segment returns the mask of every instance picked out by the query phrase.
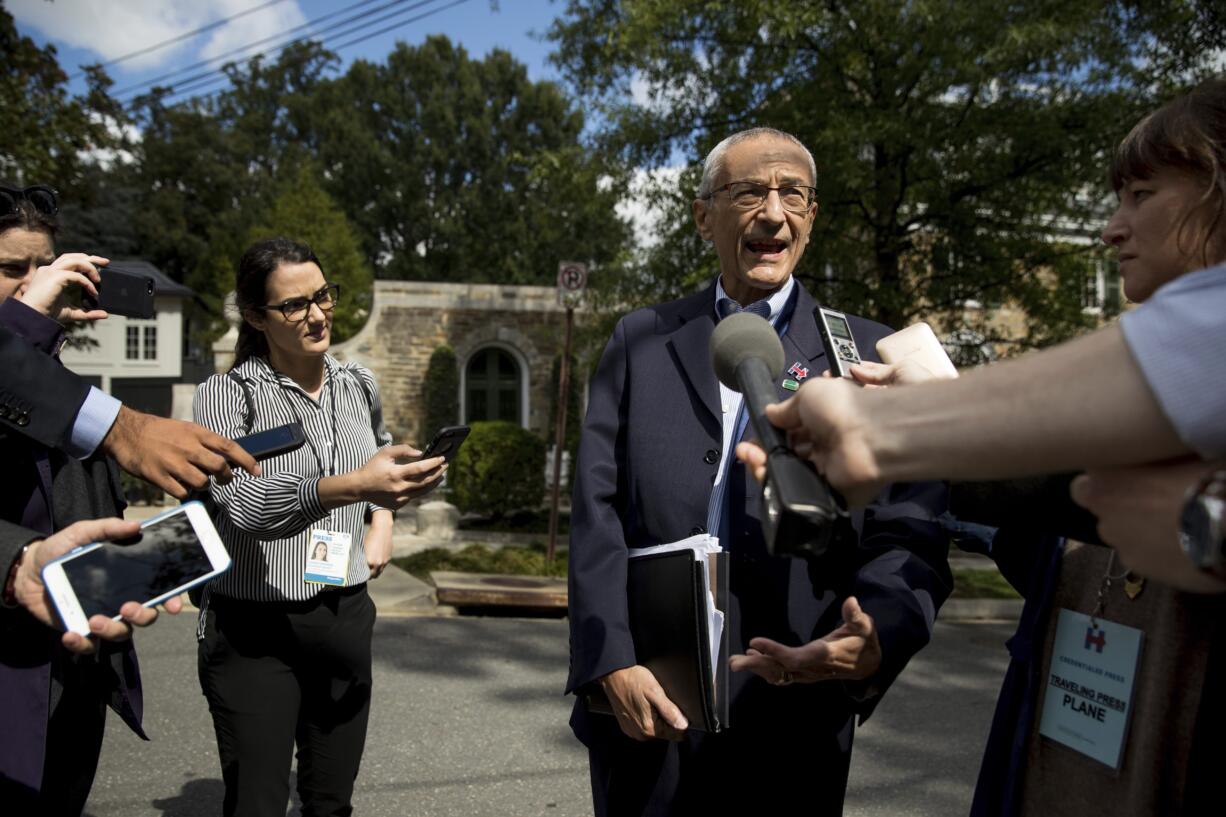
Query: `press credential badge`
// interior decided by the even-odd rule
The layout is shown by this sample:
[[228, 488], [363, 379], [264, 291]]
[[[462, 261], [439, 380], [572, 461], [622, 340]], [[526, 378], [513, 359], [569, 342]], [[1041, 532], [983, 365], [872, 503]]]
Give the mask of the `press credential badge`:
[[341, 586], [345, 585], [350, 557], [351, 537], [350, 533], [313, 529], [308, 544], [306, 564], [303, 580], [308, 583]]
[[1043, 701], [1039, 733], [1116, 769], [1120, 766], [1132, 709], [1134, 684], [1144, 635], [1141, 630], [1062, 608], [1059, 615], [1050, 669]]

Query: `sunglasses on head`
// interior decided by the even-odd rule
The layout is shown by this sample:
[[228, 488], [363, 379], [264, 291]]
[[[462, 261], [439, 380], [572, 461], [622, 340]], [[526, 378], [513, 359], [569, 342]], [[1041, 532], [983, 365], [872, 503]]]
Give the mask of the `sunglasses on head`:
[[52, 216], [58, 212], [58, 192], [47, 185], [34, 185], [23, 189], [0, 186], [0, 215], [7, 215], [18, 212], [20, 200], [28, 201], [34, 209], [45, 215]]

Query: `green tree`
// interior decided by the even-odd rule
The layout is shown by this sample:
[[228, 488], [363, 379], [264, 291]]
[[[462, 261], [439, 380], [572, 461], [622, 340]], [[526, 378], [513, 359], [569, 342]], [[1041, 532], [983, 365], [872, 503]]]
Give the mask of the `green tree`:
[[[1036, 345], [1066, 337], [1096, 320], [1081, 310], [1085, 281], [1102, 258], [1093, 241], [1112, 199], [1103, 182], [1108, 150], [1138, 118], [1176, 87], [1206, 72], [1212, 51], [1187, 48], [1187, 25], [1211, 38], [1215, 29], [1206, 3], [1033, 0], [1008, 5], [984, 0], [865, 0], [861, 2], [800, 3], [766, 0], [572, 0], [552, 29], [557, 63], [609, 124], [600, 139], [607, 148], [643, 166], [659, 164], [679, 150], [694, 162], [731, 131], [766, 124], [797, 134], [816, 155], [821, 208], [799, 275], [819, 299], [900, 326], [925, 316], [959, 324], [968, 302], [1020, 305], [1030, 320], [1024, 336], [1007, 336], [986, 325], [979, 327], [990, 340]], [[675, 291], [715, 274], [716, 262], [689, 224], [689, 203], [699, 179], [693, 169], [683, 177], [683, 192], [661, 193], [675, 217], [661, 227], [661, 240], [625, 292]]]
[[231, 86], [213, 96], [170, 105], [169, 89], [159, 89], [136, 101], [134, 115], [142, 133], [132, 166], [118, 169], [110, 184], [138, 192], [129, 215], [142, 255], [193, 288], [213, 313], [212, 332], [222, 331], [221, 300], [231, 287], [233, 265], [253, 228], [269, 227], [268, 213], [283, 186], [305, 165], [318, 169], [313, 178], [350, 222], [367, 266], [378, 277], [475, 282], [550, 283], [561, 259], [579, 258], [601, 268], [615, 267], [628, 240], [628, 226], [613, 213], [624, 179], [618, 163], [596, 159], [581, 141], [583, 115], [557, 84], [529, 82], [525, 68], [501, 50], [477, 61], [443, 37], [433, 37], [420, 47], [399, 44], [384, 64], [359, 60], [338, 77], [336, 56], [310, 42], [287, 50], [272, 61], [259, 59], [227, 67]]
[[[115, 169], [112, 183], [138, 192], [127, 215], [134, 226], [142, 256], [196, 291], [206, 308], [193, 325], [200, 327], [206, 341], [226, 330], [221, 310], [225, 295], [233, 289], [234, 268], [249, 239], [280, 226], [287, 235], [300, 228], [314, 229], [310, 213], [294, 206], [287, 191], [302, 180], [314, 202], [319, 202], [320, 186], [299, 178], [313, 155], [301, 135], [304, 129], [302, 110], [337, 59], [312, 42], [287, 49], [272, 63], [261, 58], [225, 67], [232, 84], [222, 94], [167, 105], [168, 89], [158, 89], [133, 101], [133, 115], [143, 137], [132, 147], [133, 163]], [[369, 275], [358, 274], [352, 283], [342, 282], [345, 292], [338, 337], [353, 331], [365, 319], [359, 312], [369, 306]], [[339, 246], [343, 275], [355, 266], [346, 246]], [[326, 204], [327, 220], [335, 221], [336, 205]], [[274, 219], [270, 214], [280, 196], [281, 214]], [[329, 260], [320, 255], [331, 277]]]
[[[358, 241], [345, 216], [316, 180], [317, 173], [310, 165], [290, 171], [288, 178], [280, 181], [275, 195], [260, 221], [248, 230], [242, 248], [262, 238], [283, 236], [308, 243], [319, 258], [327, 280], [340, 284], [342, 296], [334, 317], [334, 332], [337, 340], [343, 340], [355, 334], [364, 324], [369, 314], [372, 292], [372, 276], [359, 247]], [[233, 282], [233, 271], [228, 274]]]
[[341, 78], [323, 88], [311, 110], [315, 117], [311, 143], [328, 175], [328, 188], [365, 234], [367, 256], [379, 264], [378, 277], [455, 281], [546, 284], [553, 280], [559, 260], [574, 258], [598, 264], [613, 263], [628, 239], [628, 227], [613, 213], [622, 188], [617, 164], [596, 160], [581, 142], [584, 116], [556, 83], [529, 81], [525, 67], [499, 49], [476, 61], [443, 36], [432, 36], [417, 48], [400, 42], [383, 65], [357, 60]]
[[87, 173], [91, 165], [108, 151], [122, 148], [121, 126], [126, 120], [122, 109], [106, 92], [112, 82], [100, 68], [86, 69], [87, 92], [72, 96], [67, 89], [67, 76], [60, 66], [53, 46], [39, 47], [33, 40], [18, 33], [11, 15], [0, 5], [0, 132], [5, 134], [0, 146], [0, 180], [19, 185], [42, 183], [57, 187], [65, 202], [92, 202], [94, 190]]
[[[459, 372], [458, 361], [454, 351], [450, 346], [443, 345], [436, 348], [431, 355], [423, 382], [422, 392], [423, 418], [422, 435], [431, 435], [443, 427], [456, 424], [459, 416]], [[423, 444], [427, 440], [423, 437]]]

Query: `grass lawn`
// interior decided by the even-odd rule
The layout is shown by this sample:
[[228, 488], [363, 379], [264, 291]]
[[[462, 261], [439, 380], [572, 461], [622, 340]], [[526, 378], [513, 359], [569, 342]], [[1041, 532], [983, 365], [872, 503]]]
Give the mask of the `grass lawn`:
[[428, 581], [430, 571], [436, 571], [565, 577], [567, 573], [567, 550], [560, 547], [552, 564], [546, 565], [546, 547], [544, 543], [534, 544], [526, 547], [512, 546], [494, 549], [478, 544], [470, 545], [458, 551], [441, 548], [432, 548], [392, 561], [399, 567], [420, 579]]
[[954, 584], [951, 598], [1016, 599], [1022, 598], [996, 569], [957, 568], [953, 570]]
[[[470, 545], [458, 551], [441, 548], [431, 548], [409, 556], [393, 559], [395, 564], [418, 578], [428, 581], [430, 572], [436, 571], [565, 577], [567, 572], [567, 550], [560, 547], [552, 564], [545, 565], [545, 543], [535, 543], [529, 546], [509, 546], [497, 549], [478, 544]], [[958, 568], [953, 570], [954, 582], [952, 598], [1019, 599], [1019, 595], [995, 569]]]

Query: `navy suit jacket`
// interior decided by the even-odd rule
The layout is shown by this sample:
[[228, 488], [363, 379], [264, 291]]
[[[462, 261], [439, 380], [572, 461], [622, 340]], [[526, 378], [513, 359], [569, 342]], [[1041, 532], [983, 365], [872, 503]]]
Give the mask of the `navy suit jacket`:
[[[567, 691], [576, 693], [610, 671], [637, 664], [628, 626], [626, 591], [627, 549], [677, 541], [704, 529], [722, 441], [719, 387], [709, 360], [708, 343], [715, 326], [714, 283], [699, 294], [632, 312], [618, 323], [593, 379], [576, 472], [569, 552], [571, 662]], [[751, 737], [785, 737], [795, 732], [812, 746], [825, 745], [815, 759], [829, 759], [845, 783], [852, 720], [856, 712], [865, 718], [910, 657], [929, 640], [935, 613], [950, 591], [946, 536], [934, 519], [945, 510], [945, 486], [934, 483], [890, 486], [881, 500], [857, 516], [859, 546], [811, 560], [768, 555], [758, 519], [758, 488], [735, 461], [729, 469], [727, 495], [731, 537], [721, 543], [730, 553], [730, 646], [733, 653], [743, 653], [751, 637], [763, 636], [795, 646], [829, 634], [841, 621], [841, 602], [853, 594], [876, 623], [882, 649], [882, 666], [875, 676], [862, 684], [824, 683], [777, 688], [748, 672], [731, 674], [730, 730], [715, 737], [725, 743]], [[788, 367], [800, 362], [814, 378], [828, 367], [812, 313], [815, 302], [798, 283], [794, 309], [784, 335], [785, 370], [778, 374], [780, 400], [792, 394], [781, 386]], [[621, 738], [611, 717], [589, 714], [581, 695], [571, 722], [576, 734], [591, 749], [597, 814], [609, 810], [597, 778], [618, 762], [604, 749]], [[849, 315], [849, 323], [862, 356], [875, 360], [875, 342], [892, 331], [883, 325]], [[637, 805], [632, 808], [611, 807], [614, 813], [657, 813]], [[705, 739], [691, 732], [689, 742]]]
[[0, 371], [5, 372], [0, 384], [0, 430], [22, 435], [50, 448], [59, 446], [69, 438], [76, 416], [89, 392], [90, 385], [77, 375], [62, 366], [56, 359], [33, 346], [30, 341], [4, 324], [0, 324]]
[[[0, 568], [5, 574], [23, 545], [80, 520], [121, 515], [124, 506], [118, 472], [113, 462], [98, 453], [83, 461], [44, 447], [25, 435], [32, 427], [56, 440], [71, 428], [72, 416], [61, 409], [76, 397], [55, 391], [61, 372], [76, 380], [52, 355], [61, 333], [59, 325], [14, 300], [0, 304], [0, 325], [11, 343], [0, 358], [7, 361], [9, 353], [29, 363], [44, 359], [26, 372], [46, 371], [50, 377], [41, 387], [18, 378], [22, 389], [28, 389], [29, 416], [45, 421], [0, 428], [0, 460], [7, 468], [0, 500]], [[107, 702], [139, 737], [147, 739], [141, 727], [143, 701], [136, 655], [131, 641], [103, 642], [95, 655], [74, 657], [60, 646], [60, 632], [37, 621], [24, 608], [0, 609], [0, 692], [4, 694], [6, 719], [0, 734], [0, 783], [37, 792], [43, 775], [48, 718], [65, 684], [87, 685], [100, 702]], [[41, 492], [49, 512], [34, 531], [18, 524], [32, 492]], [[61, 417], [62, 426], [49, 425], [51, 417]], [[80, 401], [68, 407], [75, 413]]]

